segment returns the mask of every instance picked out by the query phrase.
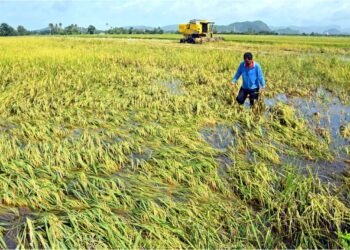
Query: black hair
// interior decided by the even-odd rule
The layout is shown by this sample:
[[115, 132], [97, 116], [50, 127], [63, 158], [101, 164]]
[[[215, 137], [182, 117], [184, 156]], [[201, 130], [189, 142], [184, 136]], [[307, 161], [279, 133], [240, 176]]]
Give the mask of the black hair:
[[247, 59], [252, 60], [253, 58], [253, 56], [251, 52], [246, 52], [244, 55], [244, 59]]

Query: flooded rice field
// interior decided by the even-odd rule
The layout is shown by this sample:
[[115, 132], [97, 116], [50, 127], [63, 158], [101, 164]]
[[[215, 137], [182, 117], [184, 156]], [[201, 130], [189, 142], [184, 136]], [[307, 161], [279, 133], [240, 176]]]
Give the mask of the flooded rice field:
[[[307, 124], [306, 128], [316, 134], [319, 140], [328, 144], [332, 156], [331, 160], [314, 159], [301, 155], [296, 155], [291, 148], [292, 154], [286, 154], [286, 151], [276, 145], [278, 158], [275, 162], [266, 163], [274, 167], [277, 161], [279, 166], [291, 167], [300, 173], [307, 175], [311, 173], [318, 176], [323, 182], [337, 183], [339, 176], [343, 176], [349, 170], [350, 164], [349, 150], [350, 144], [349, 135], [345, 136], [344, 131], [350, 128], [350, 105], [345, 105], [329, 91], [319, 88], [314, 98], [290, 97], [284, 94], [279, 94], [272, 98], [265, 98], [264, 102], [267, 108], [264, 116], [268, 117], [276, 105], [285, 105], [292, 108], [296, 115], [296, 119], [300, 119]], [[229, 125], [219, 124], [213, 127], [207, 127], [201, 131], [201, 137], [212, 147], [223, 152], [218, 156], [217, 161], [219, 164], [218, 174], [222, 176], [233, 165], [233, 161], [226, 153], [228, 149], [237, 147], [236, 143], [239, 136], [244, 141], [245, 132], [236, 125]], [[266, 138], [265, 144], [275, 144], [274, 140], [270, 141]], [[246, 159], [251, 162], [253, 152], [247, 152], [251, 156]], [[262, 128], [262, 137], [266, 136], [266, 129]], [[257, 159], [253, 159], [252, 164], [256, 164]], [[249, 105], [245, 106], [248, 110]]]
[[[348, 169], [350, 128], [349, 123], [349, 106], [340, 101], [347, 101], [349, 85], [348, 40], [344, 38], [312, 37], [226, 35], [233, 41], [197, 46], [181, 45], [175, 41], [164, 43], [152, 41], [112, 39], [57, 37], [28, 37], [0, 39], [0, 69], [0, 153], [0, 248], [69, 249], [242, 249], [348, 249], [350, 244], [350, 173]], [[279, 92], [278, 96], [270, 96], [260, 103], [264, 107], [256, 112], [247, 105], [239, 108], [233, 103], [227, 83], [242, 59], [242, 44], [248, 39], [263, 41], [249, 43], [243, 48], [255, 51], [256, 60], [262, 65], [268, 84], [268, 95]]]

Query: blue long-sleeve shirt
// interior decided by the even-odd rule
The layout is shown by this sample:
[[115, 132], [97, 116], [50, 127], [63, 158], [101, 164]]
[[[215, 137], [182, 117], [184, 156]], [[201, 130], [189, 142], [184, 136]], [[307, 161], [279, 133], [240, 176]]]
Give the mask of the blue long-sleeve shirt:
[[249, 68], [247, 68], [244, 61], [239, 65], [239, 66], [235, 75], [232, 80], [233, 83], [236, 83], [241, 75], [243, 79], [243, 83], [242, 87], [245, 89], [255, 89], [260, 87], [265, 88], [266, 86], [265, 80], [263, 74], [261, 67], [258, 63], [254, 62], [254, 63], [253, 67]]

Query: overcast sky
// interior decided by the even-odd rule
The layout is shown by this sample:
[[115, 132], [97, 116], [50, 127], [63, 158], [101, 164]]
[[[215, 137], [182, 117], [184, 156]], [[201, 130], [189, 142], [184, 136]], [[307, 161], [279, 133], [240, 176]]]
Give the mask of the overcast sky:
[[64, 27], [73, 23], [83, 27], [92, 24], [101, 29], [109, 27], [132, 25], [161, 26], [182, 23], [194, 18], [210, 19], [219, 24], [228, 24], [239, 21], [247, 21], [262, 20], [270, 26], [286, 26], [290, 25], [305, 26], [337, 26], [344, 29], [350, 27], [350, 0], [93, 0], [60, 0], [56, 1], [48, 0], [10, 0], [0, 0], [0, 23], [5, 22], [15, 27], [20, 24], [24, 25], [27, 29], [39, 29], [45, 27], [50, 23], [62, 23]]

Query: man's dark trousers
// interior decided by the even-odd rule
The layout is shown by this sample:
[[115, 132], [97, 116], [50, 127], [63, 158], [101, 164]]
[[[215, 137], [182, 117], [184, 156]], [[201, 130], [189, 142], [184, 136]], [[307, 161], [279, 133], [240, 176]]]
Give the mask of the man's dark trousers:
[[256, 99], [257, 101], [259, 97], [259, 88], [252, 89], [248, 89], [240, 88], [239, 94], [238, 95], [236, 99], [238, 103], [242, 105], [245, 101], [248, 95], [249, 95], [250, 105], [253, 106]]

